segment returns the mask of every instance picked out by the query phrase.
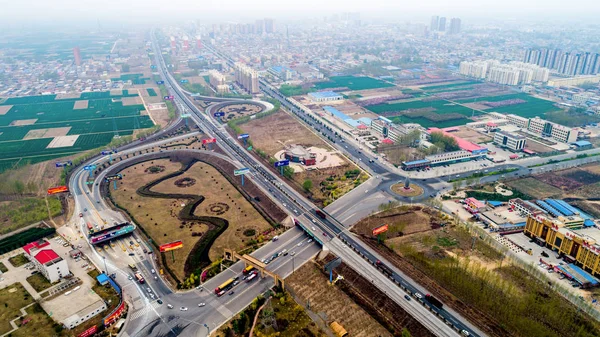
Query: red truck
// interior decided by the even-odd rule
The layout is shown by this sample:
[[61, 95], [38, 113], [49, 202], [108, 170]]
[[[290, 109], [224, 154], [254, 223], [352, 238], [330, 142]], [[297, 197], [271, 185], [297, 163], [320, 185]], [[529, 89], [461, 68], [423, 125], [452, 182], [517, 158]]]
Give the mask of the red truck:
[[325, 213], [324, 213], [320, 210], [316, 209], [318, 210], [315, 210], [316, 215], [323, 219], [327, 218], [326, 217]]

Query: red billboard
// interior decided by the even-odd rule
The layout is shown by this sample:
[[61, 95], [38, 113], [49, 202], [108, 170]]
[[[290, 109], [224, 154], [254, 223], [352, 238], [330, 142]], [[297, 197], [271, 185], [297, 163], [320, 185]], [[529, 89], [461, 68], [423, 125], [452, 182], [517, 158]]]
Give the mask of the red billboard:
[[212, 138], [210, 139], [204, 139], [202, 140], [202, 144], [215, 143], [216, 143], [216, 138]]
[[119, 307], [118, 307], [114, 310], [112, 314], [104, 319], [104, 325], [107, 326], [108, 326], [115, 322], [121, 315], [125, 309], [125, 301], [122, 301]]
[[385, 225], [382, 225], [373, 229], [372, 234], [374, 236], [381, 234], [388, 231], [389, 227], [388, 224], [383, 224]]
[[50, 195], [59, 193], [68, 192], [69, 191], [67, 186], [57, 186], [59, 187], [54, 187], [47, 190], [47, 193]]
[[87, 337], [91, 336], [97, 332], [97, 327], [98, 326], [94, 325], [78, 335], [77, 337]]
[[182, 241], [177, 241], [166, 244], [159, 246], [160, 252], [166, 252], [177, 249], [184, 247]]

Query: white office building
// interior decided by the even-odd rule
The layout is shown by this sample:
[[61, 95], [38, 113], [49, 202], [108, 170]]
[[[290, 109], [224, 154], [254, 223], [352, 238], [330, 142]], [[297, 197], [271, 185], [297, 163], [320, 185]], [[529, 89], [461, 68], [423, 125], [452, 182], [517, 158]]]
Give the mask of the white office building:
[[501, 147], [517, 152], [517, 151], [521, 151], [524, 149], [526, 142], [526, 137], [519, 135], [503, 131], [499, 131], [495, 133], [493, 142]]
[[578, 130], [542, 119], [538, 117], [536, 117], [529, 120], [529, 125], [528, 130], [533, 133], [552, 138], [560, 142], [567, 143], [572, 143], [577, 141], [578, 134]]

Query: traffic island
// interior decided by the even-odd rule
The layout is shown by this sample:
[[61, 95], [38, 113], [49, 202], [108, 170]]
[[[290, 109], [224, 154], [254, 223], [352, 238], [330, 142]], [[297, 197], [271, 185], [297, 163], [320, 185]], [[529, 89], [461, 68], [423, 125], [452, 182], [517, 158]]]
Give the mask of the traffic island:
[[410, 183], [411, 182], [407, 180], [406, 182], [398, 183], [391, 186], [391, 189], [394, 193], [404, 197], [414, 197], [422, 195], [424, 192], [423, 188], [418, 185]]

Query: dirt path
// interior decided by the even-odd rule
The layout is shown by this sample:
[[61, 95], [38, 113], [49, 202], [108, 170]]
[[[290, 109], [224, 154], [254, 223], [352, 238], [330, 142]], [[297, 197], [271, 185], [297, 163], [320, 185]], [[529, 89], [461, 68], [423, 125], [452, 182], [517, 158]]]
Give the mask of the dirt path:
[[265, 306], [271, 299], [270, 297], [260, 308], [259, 307], [255, 315], [252, 326], [250, 330], [250, 332], [249, 337], [253, 337], [253, 333], [257, 322], [259, 317], [260, 313]]
[[49, 203], [46, 195], [44, 198], [45, 203], [46, 203], [49, 219], [52, 224], [53, 224], [55, 228], [57, 228], [59, 227], [56, 223], [52, 217], [51, 212], [49, 207]]

